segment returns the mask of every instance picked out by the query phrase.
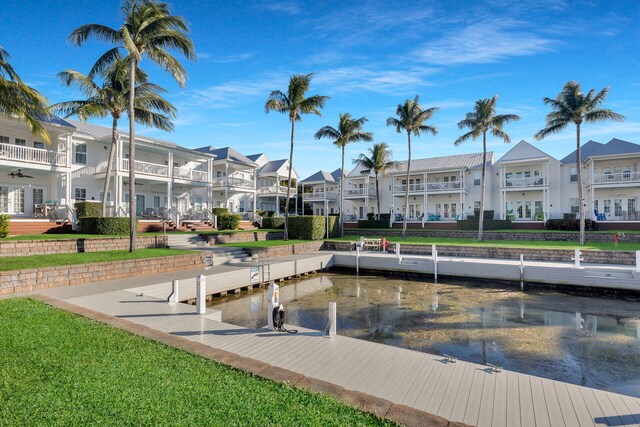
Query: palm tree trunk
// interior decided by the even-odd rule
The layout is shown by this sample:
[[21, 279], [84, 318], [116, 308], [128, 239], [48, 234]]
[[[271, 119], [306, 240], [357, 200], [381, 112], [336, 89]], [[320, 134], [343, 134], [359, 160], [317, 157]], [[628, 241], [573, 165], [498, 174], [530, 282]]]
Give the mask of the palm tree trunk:
[[288, 224], [289, 212], [290, 194], [293, 164], [294, 137], [295, 127], [295, 121], [292, 117], [291, 122], [291, 131], [290, 152], [289, 161], [288, 182], [286, 198], [285, 213], [285, 218], [284, 239], [285, 241], [289, 239], [288, 234]]
[[102, 200], [102, 215], [107, 217], [107, 198], [112, 170], [112, 166], [115, 155], [116, 150], [117, 138], [117, 126], [118, 120], [116, 116], [113, 116], [112, 129], [112, 141], [110, 149], [105, 177], [105, 181]]
[[[343, 187], [343, 180], [341, 175], [340, 184], [340, 208], [339, 215], [340, 223], [341, 237], [344, 237], [344, 225], [343, 220], [344, 222], [343, 211], [344, 202]], [[341, 174], [343, 174], [344, 168], [344, 157], [345, 147], [343, 144], [342, 148], [341, 165]], [[330, 237], [329, 235], [326, 237]], [[325, 196], [326, 198], [326, 193]]]
[[581, 161], [580, 138], [580, 123], [576, 123], [576, 141], [577, 145], [576, 154], [577, 181], [578, 187], [579, 211], [580, 221], [580, 244], [581, 246], [585, 245], [585, 214], [584, 209], [583, 186], [581, 172]]
[[411, 153], [411, 143], [410, 132], [407, 132], [408, 138], [408, 159], [407, 164], [406, 183], [405, 198], [403, 220], [403, 227], [402, 238], [406, 240], [407, 217], [408, 213], [409, 191], [410, 169]]
[[379, 221], [380, 217], [380, 208], [379, 189], [379, 176], [378, 172], [375, 173], [376, 185], [376, 189], [377, 209], [377, 218]]
[[479, 218], [478, 241], [483, 242], [484, 211], [485, 192], [486, 184], [486, 132], [483, 132], [483, 153], [481, 181], [481, 190], [480, 207]]
[[129, 94], [129, 200], [130, 232], [130, 245], [129, 252], [135, 252], [136, 246], [136, 203], [135, 180], [135, 129], [134, 125], [135, 115], [134, 107], [135, 93], [135, 72], [137, 68], [137, 60], [131, 54], [129, 85], [130, 83]]

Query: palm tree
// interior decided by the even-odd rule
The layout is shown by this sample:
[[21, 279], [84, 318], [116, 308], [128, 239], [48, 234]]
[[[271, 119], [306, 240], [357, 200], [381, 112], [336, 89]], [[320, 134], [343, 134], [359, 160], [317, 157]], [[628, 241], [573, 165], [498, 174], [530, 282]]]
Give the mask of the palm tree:
[[353, 163], [362, 167], [361, 174], [369, 174], [373, 171], [375, 175], [376, 185], [376, 192], [378, 215], [378, 220], [380, 213], [379, 180], [380, 175], [385, 175], [392, 169], [397, 168], [401, 165], [399, 162], [392, 160], [392, 151], [386, 143], [382, 142], [374, 145], [373, 147], [368, 149], [370, 156], [361, 153], [358, 158], [353, 160]]
[[[102, 81], [101, 85], [82, 73], [71, 70], [65, 70], [57, 75], [66, 86], [75, 86], [83, 93], [85, 99], [58, 103], [52, 106], [53, 110], [68, 117], [76, 114], [81, 121], [85, 121], [89, 118], [112, 116], [112, 138], [107, 165], [102, 201], [103, 205], [103, 215], [106, 216], [107, 200], [113, 161], [116, 153], [118, 122], [123, 113], [128, 112], [129, 78], [128, 80], [129, 64], [123, 59], [119, 59], [101, 74]], [[159, 94], [166, 92], [163, 88], [147, 81], [147, 75], [139, 68], [136, 79], [135, 102], [135, 119], [139, 123], [171, 132], [174, 128], [171, 118], [175, 117], [176, 108]]]
[[289, 169], [285, 211], [285, 220], [284, 239], [288, 241], [288, 222], [290, 198], [291, 179], [293, 164], [294, 137], [295, 131], [295, 121], [302, 121], [302, 114], [313, 114], [321, 116], [320, 110], [329, 98], [328, 96], [314, 95], [306, 98], [306, 93], [309, 89], [313, 73], [303, 75], [298, 74], [291, 76], [286, 94], [278, 90], [271, 92], [265, 104], [265, 113], [273, 111], [288, 115], [291, 125]]
[[9, 62], [10, 55], [4, 48], [0, 46], [0, 112], [12, 116], [16, 116], [19, 120], [28, 124], [33, 134], [41, 138], [48, 143], [50, 142], [50, 137], [48, 133], [42, 125], [39, 120], [45, 119], [49, 117], [49, 113], [47, 107], [48, 102], [46, 98], [37, 91], [26, 84], [22, 80]]
[[91, 36], [116, 45], [101, 56], [90, 73], [89, 78], [102, 71], [115, 61], [121, 48], [127, 52], [130, 69], [129, 76], [129, 142], [129, 175], [130, 245], [129, 252], [135, 252], [136, 226], [135, 161], [135, 83], [137, 67], [145, 55], [152, 61], [171, 74], [180, 86], [184, 87], [187, 75], [186, 70], [167, 49], [180, 51], [186, 58], [191, 60], [196, 58], [192, 40], [188, 36], [188, 24], [183, 17], [171, 15], [167, 3], [150, 0], [125, 0], [121, 8], [124, 22], [118, 30], [99, 24], [86, 24], [75, 29], [69, 37], [69, 41], [79, 47]]
[[[363, 132], [361, 129], [367, 120], [364, 116], [358, 119], [353, 119], [349, 113], [339, 114], [339, 123], [337, 129], [330, 126], [325, 126], [316, 132], [315, 137], [318, 140], [322, 138], [326, 138], [333, 139], [333, 144], [341, 148], [341, 171], [344, 171], [344, 154], [346, 145], [353, 142], [364, 141], [368, 142], [373, 140], [373, 134], [369, 132]], [[340, 181], [340, 222], [341, 236], [344, 237], [343, 216], [344, 197], [343, 190], [343, 178]]]
[[580, 224], [580, 244], [585, 245], [585, 219], [583, 189], [581, 173], [581, 160], [580, 140], [581, 124], [602, 122], [610, 120], [618, 122], [625, 120], [623, 116], [608, 109], [599, 108], [608, 95], [610, 87], [606, 87], [596, 94], [595, 90], [590, 90], [586, 95], [582, 92], [580, 84], [574, 81], [570, 81], [564, 85], [561, 91], [555, 99], [547, 98], [542, 99], [544, 103], [551, 106], [552, 110], [546, 117], [546, 127], [535, 134], [535, 140], [541, 140], [548, 135], [561, 132], [572, 122], [576, 127], [576, 162]]
[[426, 120], [430, 120], [439, 109], [435, 107], [423, 109], [419, 102], [419, 97], [417, 94], [413, 101], [407, 99], [404, 104], [398, 104], [396, 111], [397, 118], [391, 117], [387, 119], [387, 126], [395, 126], [398, 133], [406, 132], [408, 140], [408, 154], [406, 178], [406, 186], [404, 207], [403, 220], [403, 226], [402, 239], [406, 238], [407, 217], [409, 197], [409, 187], [411, 160], [411, 135], [418, 136], [423, 132], [427, 132], [436, 135], [438, 131], [436, 127], [424, 124]]
[[500, 138], [506, 143], [511, 143], [509, 135], [503, 131], [503, 125], [512, 121], [516, 121], [521, 118], [514, 114], [508, 114], [496, 115], [495, 111], [498, 95], [491, 97], [477, 100], [473, 111], [466, 114], [465, 119], [461, 120], [458, 124], [459, 129], [469, 128], [471, 130], [458, 138], [454, 143], [457, 146], [470, 139], [476, 140], [482, 134], [483, 142], [483, 152], [481, 182], [480, 209], [479, 216], [478, 241], [483, 241], [484, 212], [484, 208], [486, 180], [486, 165], [487, 161], [486, 156], [486, 136], [488, 131], [494, 136]]

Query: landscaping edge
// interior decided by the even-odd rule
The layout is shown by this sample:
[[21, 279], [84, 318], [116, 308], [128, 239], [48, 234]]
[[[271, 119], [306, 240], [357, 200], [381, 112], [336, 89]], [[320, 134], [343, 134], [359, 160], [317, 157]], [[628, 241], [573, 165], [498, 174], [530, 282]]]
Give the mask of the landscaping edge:
[[[103, 237], [89, 238], [26, 240], [0, 240], [0, 257], [40, 255], [72, 253], [93, 252], [117, 250], [129, 250], [129, 236], [125, 237]], [[136, 236], [136, 249], [157, 248], [162, 248], [168, 246], [164, 236], [160, 235], [154, 236]]]

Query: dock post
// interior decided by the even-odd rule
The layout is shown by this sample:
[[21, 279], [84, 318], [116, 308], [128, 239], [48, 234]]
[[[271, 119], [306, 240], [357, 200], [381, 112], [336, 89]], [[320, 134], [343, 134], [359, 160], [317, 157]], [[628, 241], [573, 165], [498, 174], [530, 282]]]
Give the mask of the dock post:
[[204, 275], [200, 275], [197, 277], [196, 296], [196, 308], [197, 314], [201, 315], [206, 314], [206, 279]]
[[576, 268], [580, 268], [580, 257], [581, 253], [580, 249], [575, 249], [574, 261], [575, 265]]
[[438, 256], [436, 244], [432, 245], [432, 256], [434, 264], [434, 277], [436, 284], [438, 280]]
[[636, 268], [636, 272], [639, 272], [640, 274], [640, 250], [637, 250], [636, 253], [636, 262], [635, 264]]
[[360, 245], [356, 244], [356, 274], [359, 274], [360, 254]]
[[169, 297], [168, 298], [168, 302], [171, 303], [176, 303], [180, 302], [179, 297], [179, 280], [175, 278], [172, 282], [172, 291]]
[[329, 302], [329, 309], [328, 320], [327, 324], [325, 328], [325, 335], [329, 336], [330, 338], [336, 335], [336, 312], [337, 314], [336, 306], [336, 302]]
[[524, 255], [522, 254], [520, 254], [520, 277], [521, 287], [521, 291], [524, 291]]
[[400, 243], [396, 242], [395, 245], [395, 252], [396, 258], [400, 258]]

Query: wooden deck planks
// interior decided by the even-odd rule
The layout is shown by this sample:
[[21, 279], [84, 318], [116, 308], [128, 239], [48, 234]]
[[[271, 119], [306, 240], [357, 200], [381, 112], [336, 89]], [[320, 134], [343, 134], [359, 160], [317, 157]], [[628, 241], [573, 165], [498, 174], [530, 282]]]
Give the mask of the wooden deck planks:
[[[474, 374], [477, 367], [475, 364], [469, 363], [464, 363], [464, 369], [456, 396], [450, 412], [450, 416], [446, 418], [458, 422], [462, 422], [464, 419], [465, 413], [471, 390]], [[444, 410], [443, 415], [444, 417]]]
[[559, 420], [555, 420], [560, 424], [551, 424], [545, 397], [545, 395], [542, 383], [542, 379], [538, 377], [530, 376], [530, 382], [533, 406], [535, 415], [536, 426], [547, 427], [565, 425], [561, 416], [560, 416]]
[[483, 368], [476, 366], [473, 373], [473, 379], [469, 396], [467, 403], [463, 420], [464, 423], [472, 425], [477, 425], [479, 415], [479, 411], [482, 398], [482, 392], [486, 375]]
[[507, 383], [508, 373], [503, 371], [498, 375], [496, 376], [492, 420], [491, 425], [494, 427], [507, 427]]
[[479, 411], [478, 418], [478, 426], [485, 427], [491, 427], [493, 422], [493, 410], [495, 395], [495, 389], [496, 377], [504, 374], [503, 372], [497, 373], [485, 371], [485, 377]]

